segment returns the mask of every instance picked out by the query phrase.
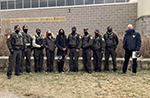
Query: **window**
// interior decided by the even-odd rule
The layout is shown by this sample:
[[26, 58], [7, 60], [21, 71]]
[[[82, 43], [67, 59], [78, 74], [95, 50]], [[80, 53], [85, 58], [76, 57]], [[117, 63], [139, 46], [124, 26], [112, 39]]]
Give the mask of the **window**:
[[93, 0], [85, 0], [85, 4], [93, 4]]
[[7, 1], [1, 1], [1, 9], [7, 9]]
[[30, 0], [24, 0], [24, 8], [30, 8]]
[[38, 7], [38, 0], [32, 0], [32, 8]]
[[8, 9], [14, 9], [14, 1], [8, 1]]
[[74, 0], [66, 0], [66, 6], [70, 5], [74, 5]]
[[65, 4], [65, 0], [57, 0], [57, 6], [64, 6]]
[[116, 0], [116, 2], [125, 2], [125, 0]]
[[18, 9], [22, 8], [22, 0], [16, 0], [16, 9]]
[[105, 3], [114, 3], [114, 0], [105, 0]]
[[48, 0], [48, 5], [49, 7], [56, 6], [56, 4], [55, 0]]
[[95, 0], [95, 4], [103, 4], [104, 2], [104, 0]]
[[47, 0], [40, 0], [40, 7], [47, 7]]
[[83, 0], [76, 0], [76, 3], [74, 4], [79, 5], [83, 5]]

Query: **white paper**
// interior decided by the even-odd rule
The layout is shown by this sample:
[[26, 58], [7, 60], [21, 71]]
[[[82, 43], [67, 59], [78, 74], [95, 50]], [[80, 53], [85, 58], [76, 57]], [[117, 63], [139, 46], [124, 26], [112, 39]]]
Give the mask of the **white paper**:
[[136, 51], [133, 51], [132, 54], [132, 58], [137, 58], [136, 55]]

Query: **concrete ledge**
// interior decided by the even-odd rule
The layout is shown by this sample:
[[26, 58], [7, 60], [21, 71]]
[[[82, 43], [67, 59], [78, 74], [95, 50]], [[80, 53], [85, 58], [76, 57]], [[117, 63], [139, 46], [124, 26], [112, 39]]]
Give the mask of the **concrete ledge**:
[[[140, 58], [142, 59], [138, 59], [138, 69], [149, 70], [150, 68], [150, 59], [148, 58]], [[9, 61], [8, 58], [10, 57], [0, 57], [0, 71], [6, 71], [8, 66]], [[123, 61], [124, 63], [124, 58], [117, 58], [117, 67], [118, 69], [122, 69]], [[66, 71], [70, 70], [69, 69], [69, 58], [68, 56], [65, 62], [64, 69]], [[84, 68], [82, 61], [82, 57], [80, 57], [79, 60], [79, 70], [85, 69]], [[34, 59], [35, 58], [31, 57], [31, 69], [34, 70]], [[54, 71], [58, 70], [57, 69], [57, 57], [55, 57], [54, 66]], [[128, 69], [132, 69], [132, 60], [131, 58], [128, 66]], [[114, 68], [113, 67], [111, 57], [109, 61], [110, 65], [110, 69]], [[43, 66], [45, 70], [46, 68], [46, 57], [44, 57], [44, 66]], [[104, 59], [103, 57], [102, 68], [103, 69], [104, 67]], [[92, 60], [92, 69], [94, 68], [93, 65], [93, 57]]]

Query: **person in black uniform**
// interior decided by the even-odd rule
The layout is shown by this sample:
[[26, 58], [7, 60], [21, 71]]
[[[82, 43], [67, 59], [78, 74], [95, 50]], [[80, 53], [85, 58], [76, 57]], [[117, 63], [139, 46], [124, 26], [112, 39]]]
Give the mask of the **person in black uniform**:
[[56, 38], [55, 40], [53, 33], [51, 31], [47, 31], [46, 33], [46, 37], [43, 42], [44, 48], [46, 48], [46, 52], [47, 62], [47, 72], [52, 72], [53, 70], [53, 65], [55, 53], [56, 44], [55, 46], [56, 42]]
[[7, 45], [10, 51], [9, 62], [9, 64], [7, 72], [7, 78], [10, 79], [11, 79], [11, 77], [14, 65], [15, 65], [15, 75], [19, 76], [20, 75], [21, 75], [20, 71], [20, 67], [22, 63], [21, 64], [22, 58], [22, 51], [25, 47], [26, 48], [24, 43], [23, 40], [22, 34], [20, 33], [20, 29], [19, 25], [16, 25], [14, 28], [14, 32], [9, 35], [7, 39]]
[[82, 52], [83, 62], [85, 70], [89, 73], [92, 73], [91, 66], [91, 47], [93, 43], [93, 38], [90, 34], [89, 36], [88, 28], [84, 28], [84, 37], [83, 35], [81, 41], [82, 39], [82, 46], [81, 47], [83, 51]]
[[76, 27], [74, 27], [76, 26], [72, 27], [72, 31], [70, 35], [69, 33], [68, 40], [68, 47], [70, 50], [69, 55], [70, 59], [69, 63], [70, 67], [70, 72], [78, 72], [78, 64], [79, 52], [81, 45], [81, 39], [80, 35], [76, 33]]
[[26, 58], [26, 62], [25, 66], [26, 70], [27, 73], [31, 73], [30, 64], [31, 66], [31, 54], [32, 50], [31, 52], [32, 44], [32, 38], [28, 33], [28, 26], [25, 25], [21, 28], [23, 29], [22, 36], [23, 34], [23, 39], [27, 48], [26, 51], [24, 48], [23, 53], [23, 61], [25, 56]]
[[44, 58], [43, 49], [44, 49], [43, 44], [44, 37], [41, 35], [41, 29], [37, 28], [36, 30], [36, 34], [37, 35], [33, 36], [33, 40], [32, 43], [34, 50], [34, 55], [33, 53], [34, 57], [35, 69], [35, 72], [42, 72], [43, 70], [43, 56]]
[[118, 42], [118, 38], [116, 34], [112, 31], [112, 27], [110, 26], [107, 27], [107, 32], [105, 33], [103, 37], [105, 40], [106, 45], [105, 50], [105, 62], [104, 71], [109, 71], [109, 56], [111, 55], [113, 62], [113, 72], [116, 72], [117, 71], [117, 67], [116, 60], [117, 54], [116, 50], [119, 40]]
[[56, 44], [58, 48], [57, 51], [58, 59], [58, 63], [57, 61], [58, 65], [58, 72], [64, 72], [63, 69], [64, 63], [65, 57], [66, 59], [68, 45], [68, 41], [66, 37], [65, 33], [63, 29], [60, 29], [56, 38]]
[[103, 37], [99, 34], [99, 30], [95, 30], [94, 32], [95, 34], [93, 38], [94, 39], [92, 47], [93, 51], [93, 59], [94, 57], [93, 62], [95, 70], [95, 72], [100, 72], [101, 70], [102, 60], [105, 47], [105, 43], [104, 38], [101, 38]]
[[[134, 52], [139, 53], [141, 46], [141, 37], [140, 33], [136, 32], [131, 24], [129, 24], [127, 28], [129, 30], [127, 30], [125, 35], [124, 38], [123, 43], [123, 47], [125, 51], [125, 60], [123, 65], [122, 72], [121, 74], [125, 74], [127, 70], [129, 59], [131, 55], [132, 57], [132, 53]], [[136, 75], [137, 69], [137, 58], [132, 58], [133, 62], [132, 75]]]

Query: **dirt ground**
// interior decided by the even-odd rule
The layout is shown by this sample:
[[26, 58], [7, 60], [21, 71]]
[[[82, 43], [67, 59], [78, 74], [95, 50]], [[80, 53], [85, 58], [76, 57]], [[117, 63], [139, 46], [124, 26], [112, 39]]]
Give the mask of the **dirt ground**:
[[29, 74], [25, 73], [21, 76], [18, 76], [12, 75], [12, 79], [8, 80], [5, 72], [0, 72], [0, 92], [13, 94], [19, 96], [17, 97], [26, 98], [150, 98], [150, 70], [139, 70], [136, 76], [132, 76], [130, 71], [127, 72], [127, 74], [121, 75], [117, 73], [107, 72], [94, 73], [90, 74], [81, 71], [77, 73], [69, 73], [71, 72], [59, 73], [55, 72], [46, 74], [47, 73], [35, 73]]

